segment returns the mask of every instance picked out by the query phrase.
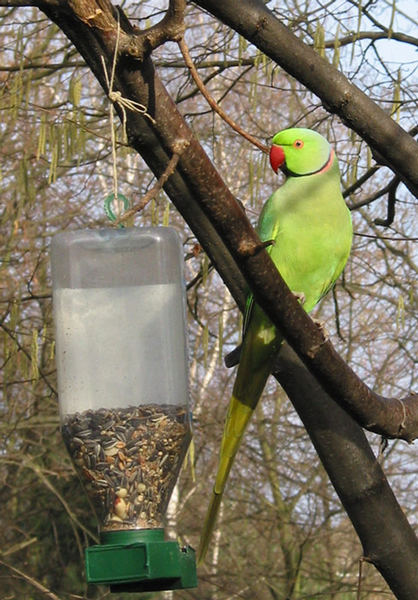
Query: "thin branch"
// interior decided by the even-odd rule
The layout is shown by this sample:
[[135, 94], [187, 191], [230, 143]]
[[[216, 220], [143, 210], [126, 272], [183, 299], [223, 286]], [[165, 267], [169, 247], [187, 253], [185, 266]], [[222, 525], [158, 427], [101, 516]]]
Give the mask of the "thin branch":
[[[351, 195], [355, 191], [359, 188], [369, 179], [381, 168], [380, 165], [375, 165], [366, 171], [360, 178], [347, 188], [343, 192], [343, 197], [345, 198]], [[354, 205], [349, 207], [351, 211], [358, 206]]]
[[233, 129], [248, 141], [267, 154], [269, 150], [268, 147], [260, 142], [250, 134], [246, 132], [233, 120], [228, 116], [212, 97], [207, 90], [197, 71], [197, 70], [192, 60], [185, 40], [183, 38], [177, 42], [181, 52], [192, 77], [198, 88], [213, 110]]
[[349, 205], [349, 210], [354, 210], [370, 204], [376, 200], [389, 193], [395, 182], [396, 186], [400, 183], [400, 178], [396, 175], [385, 187], [379, 190], [372, 195], [365, 198], [361, 200], [354, 204]]
[[[409, 43], [413, 43], [417, 46], [417, 40], [411, 36], [408, 36], [404, 34], [399, 34], [396, 32], [391, 31], [391, 29], [385, 26], [381, 23], [368, 11], [366, 6], [362, 6], [361, 3], [356, 2], [353, 0], [348, 0], [351, 4], [362, 12], [375, 26], [385, 33], [388, 38], [401, 35], [401, 37], [406, 38]], [[402, 41], [407, 41], [404, 39], [400, 39], [396, 37], [397, 40]]]
[[2, 565], [26, 581], [36, 589], [42, 593], [51, 600], [63, 600], [47, 588], [41, 583], [39, 581], [20, 570], [6, 562], [0, 559], [0, 564]]
[[[4, 322], [0, 322], [0, 326], [5, 332], [13, 341], [16, 345], [17, 349], [25, 355], [29, 362], [31, 362], [32, 358], [30, 354], [20, 343], [17, 337], [15, 337], [14, 333]], [[37, 369], [38, 373], [55, 397], [57, 396], [57, 392], [55, 388], [51, 384], [48, 379], [46, 375], [38, 366]]]
[[17, 0], [0, 0], [0, 7], [28, 7], [37, 6], [38, 2], [33, 1]]
[[15, 544], [6, 550], [0, 552], [3, 557], [8, 556], [15, 553], [20, 551], [25, 548], [39, 541], [37, 537], [33, 537], [31, 538]]
[[[382, 166], [378, 164], [372, 167], [365, 172], [360, 178], [347, 188], [343, 192], [343, 197], [345, 198], [349, 196], [353, 193], [359, 188], [378, 171]], [[394, 180], [392, 182], [376, 195], [373, 196], [365, 200], [363, 200], [349, 206], [350, 210], [354, 210], [368, 204], [388, 192], [388, 189], [392, 184]], [[413, 126], [408, 132], [412, 137], [416, 136], [418, 132], [418, 126]]]
[[[50, 74], [50, 71], [55, 71], [61, 69], [72, 68], [85, 67], [86, 65], [84, 61], [78, 61], [66, 62], [64, 61], [60, 63], [36, 63], [28, 62], [21, 65], [0, 65], [0, 72], [10, 72], [10, 73], [23, 71], [26, 70], [40, 70]], [[1, 0], [0, 1], [0, 7], [1, 5]]]
[[59, 501], [67, 513], [71, 521], [85, 533], [90, 538], [97, 543], [99, 538], [87, 528], [76, 516], [62, 495], [43, 472], [40, 466], [29, 458], [23, 461], [23, 466], [31, 469], [38, 477], [44, 485]]
[[160, 192], [170, 176], [174, 173], [181, 155], [188, 145], [187, 141], [183, 140], [176, 143], [174, 152], [163, 173], [159, 178], [157, 182], [143, 197], [140, 202], [127, 211], [114, 222], [115, 226], [126, 221], [138, 212], [144, 209], [149, 202], [156, 197], [159, 192]]
[[354, 43], [358, 40], [369, 39], [374, 41], [383, 39], [388, 40], [393, 39], [397, 41], [410, 44], [418, 47], [418, 39], [412, 36], [399, 32], [390, 32], [386, 30], [382, 32], [365, 31], [357, 33], [353, 32], [353, 34], [345, 36], [336, 40], [328, 40], [324, 42], [324, 48], [334, 48], [336, 44], [343, 46]]
[[388, 195], [387, 216], [385, 219], [377, 218], [374, 221], [375, 225], [381, 226], [388, 227], [393, 223], [395, 215], [396, 193], [398, 187], [401, 182], [399, 176], [395, 176], [391, 182], [388, 187]]
[[[202, 60], [196, 65], [196, 69], [219, 68], [223, 70], [227, 68], [249, 66], [254, 66], [256, 60], [254, 56], [250, 58], [220, 60]], [[155, 66], [169, 68], [184, 69], [184, 61], [176, 60], [171, 61], [158, 59], [154, 61]]]

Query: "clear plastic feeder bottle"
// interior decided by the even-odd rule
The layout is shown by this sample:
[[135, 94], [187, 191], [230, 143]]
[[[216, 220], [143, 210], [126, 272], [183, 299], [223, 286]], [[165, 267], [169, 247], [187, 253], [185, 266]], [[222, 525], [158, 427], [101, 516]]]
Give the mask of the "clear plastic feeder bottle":
[[[70, 455], [98, 517], [102, 545], [87, 549], [87, 578], [123, 591], [128, 583], [144, 578], [135, 565], [129, 566], [128, 554], [118, 555], [119, 550], [135, 544], [162, 543], [164, 515], [191, 437], [188, 401], [188, 380], [185, 329], [184, 293], [181, 245], [174, 229], [162, 228], [87, 230], [59, 234], [53, 239], [51, 256], [59, 402], [63, 437]], [[166, 580], [162, 590], [189, 585], [169, 585]], [[124, 563], [115, 572], [115, 560]]]

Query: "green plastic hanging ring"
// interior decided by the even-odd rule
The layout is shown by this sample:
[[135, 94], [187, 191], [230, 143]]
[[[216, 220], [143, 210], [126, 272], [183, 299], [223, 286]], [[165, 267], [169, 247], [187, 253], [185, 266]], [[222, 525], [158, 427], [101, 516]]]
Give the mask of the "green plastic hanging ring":
[[[104, 203], [104, 209], [107, 216], [113, 223], [119, 218], [117, 215], [118, 213], [119, 217], [122, 213], [122, 203], [124, 212], [129, 209], [130, 205], [128, 198], [122, 194], [118, 192], [116, 199], [114, 193], [112, 192], [105, 198]], [[119, 224], [119, 227], [124, 227], [124, 224]]]

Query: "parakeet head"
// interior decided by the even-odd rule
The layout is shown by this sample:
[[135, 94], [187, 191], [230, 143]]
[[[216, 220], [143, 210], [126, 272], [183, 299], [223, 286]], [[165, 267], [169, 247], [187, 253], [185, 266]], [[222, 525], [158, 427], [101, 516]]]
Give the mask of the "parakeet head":
[[277, 133], [273, 138], [270, 153], [270, 163], [275, 173], [280, 168], [287, 174], [291, 176], [300, 176], [313, 174], [323, 169], [332, 157], [332, 150], [330, 145], [327, 140], [318, 133], [312, 130], [303, 128], [290, 128]]

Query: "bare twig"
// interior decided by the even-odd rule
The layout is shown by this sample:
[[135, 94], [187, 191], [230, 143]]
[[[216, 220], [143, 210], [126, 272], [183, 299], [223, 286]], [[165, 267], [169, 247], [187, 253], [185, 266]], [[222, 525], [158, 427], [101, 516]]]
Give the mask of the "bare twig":
[[23, 541], [19, 543], [15, 544], [6, 550], [0, 553], [3, 557], [8, 556], [28, 547], [30, 545], [39, 541], [37, 537], [33, 537], [31, 538]]
[[[347, 188], [343, 192], [343, 197], [345, 198], [349, 196], [353, 193], [365, 183], [371, 177], [380, 169], [380, 165], [375, 165], [367, 170], [360, 178]], [[357, 207], [357, 205], [353, 206], [349, 208], [352, 209]]]
[[62, 599], [47, 588], [41, 583], [37, 580], [22, 571], [11, 565], [1, 560], [0, 559], [0, 564], [10, 570], [18, 576], [22, 578], [35, 588], [44, 594], [48, 598], [51, 600], [60, 600]]
[[[41, 467], [35, 462], [29, 458], [20, 463], [20, 466], [31, 469], [37, 476], [43, 484], [59, 501], [69, 516], [71, 521], [96, 543], [98, 542], [97, 536], [93, 533], [79, 520], [71, 509], [69, 505], [61, 494], [44, 473]], [[81, 545], [78, 534], [76, 532], [76, 536], [79, 548], [81, 549]], [[16, 461], [1, 460], [4, 462], [9, 462], [16, 465]]]
[[[382, 165], [377, 164], [369, 169], [355, 182], [343, 191], [343, 197], [347, 197], [351, 195], [359, 188], [379, 170]], [[366, 199], [360, 201], [356, 203], [349, 205], [350, 210], [354, 210], [368, 204], [373, 201], [380, 197], [389, 191], [390, 187], [395, 183], [395, 179], [391, 179], [393, 180], [382, 190], [381, 190], [374, 195]], [[418, 126], [413, 126], [408, 132], [412, 137], [416, 136], [418, 132]]]
[[185, 62], [196, 85], [213, 110], [233, 129], [243, 137], [256, 146], [261, 150], [267, 154], [269, 150], [268, 147], [260, 142], [250, 134], [244, 131], [235, 121], [230, 118], [216, 102], [209, 93], [200, 77], [192, 60], [186, 43], [183, 38], [177, 42]]
[[360, 200], [354, 204], [350, 204], [349, 207], [350, 210], [354, 210], [370, 204], [376, 200], [389, 193], [395, 184], [395, 191], [400, 181], [399, 177], [396, 174], [394, 177], [384, 188], [380, 189], [370, 196], [367, 197]]
[[[418, 47], [418, 39], [412, 36], [399, 32], [389, 32], [389, 29], [381, 32], [370, 31], [358, 32], [355, 36], [355, 40], [364, 39], [376, 40], [387, 39], [394, 39], [400, 42], [407, 43]], [[344, 46], [353, 43], [353, 35], [351, 34], [337, 39], [339, 46]], [[335, 46], [336, 40], [331, 39], [324, 42], [324, 48], [334, 48]]]
[[[7, 335], [13, 340], [16, 345], [17, 349], [25, 355], [29, 362], [33, 361], [32, 360], [30, 353], [21, 345], [17, 337], [15, 337], [14, 333], [4, 322], [0, 322], [0, 328], [4, 330]], [[57, 396], [57, 391], [49, 381], [47, 375], [38, 367], [38, 371], [39, 375], [44, 381], [46, 385], [55, 397]]]
[[385, 219], [380, 218], [376, 218], [374, 221], [375, 224], [380, 226], [389, 227], [394, 220], [395, 216], [396, 192], [401, 180], [399, 176], [395, 176], [391, 182], [388, 187], [388, 193], [387, 216]]
[[175, 143], [174, 152], [165, 169], [155, 185], [147, 192], [137, 204], [127, 211], [114, 222], [115, 226], [127, 220], [138, 212], [144, 209], [147, 204], [159, 193], [170, 176], [174, 173], [181, 155], [189, 144], [186, 140], [182, 140]]

